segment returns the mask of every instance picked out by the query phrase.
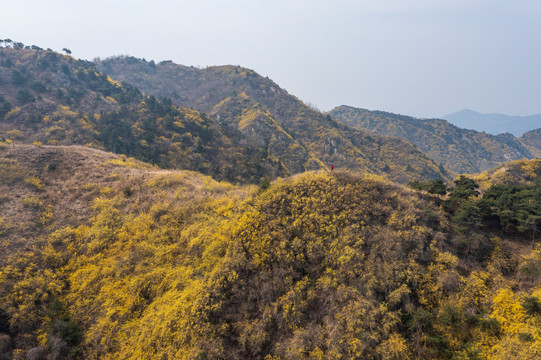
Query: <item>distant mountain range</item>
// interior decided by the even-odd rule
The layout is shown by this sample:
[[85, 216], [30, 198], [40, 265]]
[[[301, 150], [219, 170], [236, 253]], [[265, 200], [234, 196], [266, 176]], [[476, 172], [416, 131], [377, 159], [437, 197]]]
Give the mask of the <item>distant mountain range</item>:
[[483, 114], [470, 110], [466, 109], [445, 116], [442, 118], [459, 127], [479, 131], [483, 131], [495, 135], [503, 133], [510, 133], [518, 137], [529, 131], [541, 128], [541, 114], [526, 116], [513, 116], [502, 114]]

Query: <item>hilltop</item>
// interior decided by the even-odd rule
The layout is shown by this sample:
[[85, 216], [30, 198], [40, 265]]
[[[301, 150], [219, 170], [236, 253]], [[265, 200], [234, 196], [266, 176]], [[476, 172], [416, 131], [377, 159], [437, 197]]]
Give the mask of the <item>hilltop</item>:
[[[3, 209], [1, 217], [2, 228], [0, 234], [5, 246], [11, 251], [37, 243], [56, 230], [68, 226], [77, 226], [87, 222], [94, 210], [92, 203], [98, 197], [117, 193], [130, 200], [129, 209], [148, 212], [157, 198], [167, 198], [172, 204], [184, 201], [192, 202], [207, 196], [206, 189], [235, 189], [232, 185], [219, 183], [206, 176], [195, 172], [163, 170], [151, 165], [123, 155], [118, 155], [80, 146], [18, 145], [0, 146], [0, 199]], [[150, 184], [160, 183], [160, 195], [148, 189]], [[178, 193], [181, 188], [185, 190], [181, 198]]]
[[393, 136], [407, 140], [418, 147], [430, 157], [447, 168], [457, 173], [475, 173], [485, 171], [507, 161], [533, 157], [532, 148], [510, 134], [501, 134], [497, 136], [457, 127], [444, 120], [438, 119], [421, 119], [379, 111], [372, 111], [345, 106], [341, 106], [329, 111], [330, 116], [353, 127], [379, 135]]

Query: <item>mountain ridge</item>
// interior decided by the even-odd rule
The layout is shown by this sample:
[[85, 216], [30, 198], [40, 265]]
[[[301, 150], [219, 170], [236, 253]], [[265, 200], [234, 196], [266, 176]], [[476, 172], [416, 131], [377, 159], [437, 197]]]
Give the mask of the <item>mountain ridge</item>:
[[[160, 93], [144, 94], [136, 86], [124, 81], [117, 81], [101, 71], [94, 63], [79, 60], [47, 50], [19, 46], [1, 48], [0, 82], [0, 136], [7, 140], [67, 145], [72, 144], [88, 145], [134, 157], [160, 166], [196, 170], [220, 180], [226, 179], [236, 183], [256, 183], [265, 177], [276, 178], [298, 172], [335, 167], [344, 167], [388, 176], [403, 183], [420, 178], [450, 178], [447, 173], [409, 143], [373, 137], [347, 127], [308, 107], [270, 80], [259, 76], [255, 71], [238, 67], [224, 66], [202, 70], [164, 62], [158, 65], [130, 57], [118, 58], [126, 66], [144, 67], [145, 71], [135, 73], [145, 77], [166, 71], [159, 79], [175, 79], [174, 83], [181, 87], [185, 101], [180, 101], [180, 95], [172, 93], [167, 97]], [[180, 71], [184, 80], [180, 83], [175, 77]]]
[[458, 173], [474, 173], [484, 171], [494, 167], [503, 162], [523, 158], [530, 158], [534, 157], [528, 147], [510, 134], [501, 134], [496, 136], [471, 130], [463, 129], [451, 124], [447, 121], [442, 119], [419, 119], [408, 116], [394, 114], [382, 111], [371, 111], [343, 105], [331, 110], [328, 114], [345, 123], [375, 134], [382, 135], [394, 136], [408, 140], [426, 153], [431, 158]]
[[537, 114], [525, 116], [516, 116], [496, 113], [486, 114], [481, 113], [468, 109], [464, 109], [441, 117], [453, 124], [463, 128], [486, 132], [493, 135], [497, 135], [503, 133], [510, 133], [517, 137], [521, 137], [524, 133], [541, 128], [541, 114]]
[[[447, 177], [435, 163], [419, 157], [416, 149], [407, 143], [385, 138], [375, 138], [350, 128], [311, 108], [281, 88], [271, 80], [263, 77], [252, 70], [236, 66], [215, 66], [201, 69], [175, 64], [169, 61], [156, 64], [132, 57], [116, 57], [96, 62], [96, 66], [103, 72], [116, 79], [129, 82], [153, 95], [169, 97], [177, 105], [190, 107], [224, 120], [232, 113], [223, 107], [224, 101], [230, 105], [235, 102], [225, 100], [241, 95], [254, 103], [258, 103], [269, 112], [280, 127], [328, 168], [332, 166], [356, 169], [366, 169], [371, 172], [380, 173], [391, 172], [391, 178], [402, 182], [410, 176], [411, 168], [415, 168], [426, 177]], [[389, 146], [389, 152], [385, 152], [386, 142]]]
[[0, 118], [0, 136], [11, 141], [39, 142], [52, 145], [87, 145], [131, 156], [165, 167], [177, 167], [192, 170], [235, 182], [256, 182], [264, 175], [275, 177], [288, 174], [287, 170], [275, 160], [266, 158], [260, 151], [240, 143], [241, 135], [234, 138], [225, 135], [219, 125], [199, 112], [174, 106], [169, 102], [141, 94], [138, 89], [126, 83], [119, 83], [95, 69], [93, 63], [74, 59], [68, 56], [45, 50], [0, 48], [1, 55], [0, 78], [9, 80], [0, 84], [0, 96], [11, 109]]
[[525, 133], [519, 138], [522, 143], [528, 148], [535, 157], [541, 158], [541, 129], [536, 129], [538, 130], [533, 130]]

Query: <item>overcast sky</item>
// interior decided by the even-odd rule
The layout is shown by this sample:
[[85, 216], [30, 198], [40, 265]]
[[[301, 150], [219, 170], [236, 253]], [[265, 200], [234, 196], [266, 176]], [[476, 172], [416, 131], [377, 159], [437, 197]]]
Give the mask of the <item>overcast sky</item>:
[[1, 0], [0, 37], [59, 51], [64, 47], [71, 49], [74, 57], [91, 60], [98, 57], [126, 54], [157, 61], [170, 60], [180, 64], [199, 66], [230, 64], [245, 66], [271, 78], [290, 93], [326, 111], [343, 104], [375, 110], [382, 110], [421, 117], [438, 117], [466, 108], [485, 113], [501, 113], [520, 115], [541, 113], [541, 1], [537, 0], [270, 0], [95, 0], [82, 2], [74, 0]]

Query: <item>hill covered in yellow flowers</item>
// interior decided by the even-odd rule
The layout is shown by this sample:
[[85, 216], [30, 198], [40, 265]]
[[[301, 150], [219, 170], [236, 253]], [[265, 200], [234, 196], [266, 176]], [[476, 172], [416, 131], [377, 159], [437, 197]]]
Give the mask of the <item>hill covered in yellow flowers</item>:
[[[506, 203], [498, 194], [521, 193], [527, 204], [539, 202], [541, 167], [536, 163], [514, 168], [513, 176], [522, 176], [526, 169], [531, 179], [515, 188], [493, 188], [478, 196], [474, 180], [458, 178], [448, 195], [434, 195], [392, 183], [380, 177], [347, 171], [311, 172], [255, 186], [236, 186], [192, 172], [162, 170], [129, 158], [80, 147], [8, 146], [0, 148], [2, 201], [9, 212], [2, 213], [0, 237], [4, 250], [0, 272], [0, 350], [4, 358], [253, 359], [340, 359], [345, 358], [410, 359], [514, 359], [535, 358], [541, 356], [541, 250], [536, 233], [532, 244], [530, 228], [523, 229], [505, 217]], [[461, 214], [476, 205], [484, 211], [476, 224], [465, 223]], [[534, 217], [538, 208], [523, 208]]]

